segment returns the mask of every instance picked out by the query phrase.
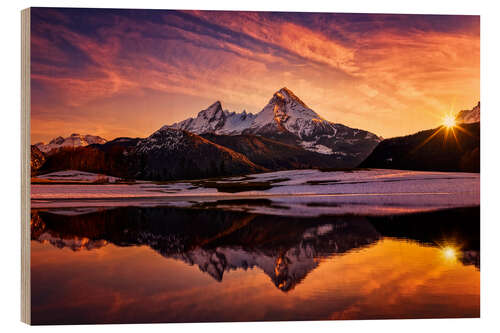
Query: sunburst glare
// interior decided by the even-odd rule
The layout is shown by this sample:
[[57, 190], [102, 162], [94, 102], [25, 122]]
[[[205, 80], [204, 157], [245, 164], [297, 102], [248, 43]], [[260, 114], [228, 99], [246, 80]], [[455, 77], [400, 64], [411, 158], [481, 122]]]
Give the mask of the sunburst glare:
[[442, 253], [443, 257], [447, 260], [452, 260], [456, 259], [457, 255], [457, 251], [452, 247], [448, 246], [442, 249]]
[[443, 120], [443, 125], [448, 128], [451, 128], [455, 126], [456, 124], [455, 117], [454, 117], [451, 115], [446, 115]]

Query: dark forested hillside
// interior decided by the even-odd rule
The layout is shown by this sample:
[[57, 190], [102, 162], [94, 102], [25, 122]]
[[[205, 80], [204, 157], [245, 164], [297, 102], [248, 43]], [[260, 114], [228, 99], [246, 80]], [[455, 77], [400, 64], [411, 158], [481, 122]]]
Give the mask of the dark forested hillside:
[[444, 171], [479, 172], [480, 168], [480, 122], [469, 124], [460, 124], [452, 129], [448, 129], [444, 127], [423, 131], [411, 135], [383, 140], [374, 150], [365, 161], [364, 160], [359, 167], [400, 169], [413, 170]]
[[266, 171], [267, 169], [255, 164], [243, 155], [232, 150], [214, 143], [197, 135], [180, 130], [164, 128], [145, 139], [119, 138], [104, 144], [95, 144], [83, 147], [71, 148], [62, 148], [47, 157], [39, 172], [44, 173], [68, 169], [107, 174], [113, 176], [132, 179], [157, 180], [190, 179], [243, 174]]

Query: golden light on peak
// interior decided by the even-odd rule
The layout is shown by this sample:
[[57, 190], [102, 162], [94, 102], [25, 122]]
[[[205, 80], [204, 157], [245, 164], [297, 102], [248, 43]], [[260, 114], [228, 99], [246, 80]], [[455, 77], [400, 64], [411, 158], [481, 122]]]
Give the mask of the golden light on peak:
[[453, 117], [453, 116], [449, 114], [445, 116], [443, 120], [443, 125], [448, 128], [451, 128], [455, 126], [456, 124], [455, 117]]

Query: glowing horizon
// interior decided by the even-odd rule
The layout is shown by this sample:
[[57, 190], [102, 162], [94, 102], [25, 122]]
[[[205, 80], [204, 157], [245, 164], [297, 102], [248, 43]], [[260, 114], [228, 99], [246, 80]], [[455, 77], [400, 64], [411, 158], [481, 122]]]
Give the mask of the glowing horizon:
[[384, 137], [400, 136], [440, 126], [445, 115], [473, 107], [479, 100], [479, 16], [443, 15], [398, 15], [253, 12], [79, 9], [32, 8], [31, 68], [32, 94], [31, 138], [33, 143], [76, 133], [98, 135], [109, 140], [119, 136], [145, 137], [162, 126], [192, 117], [218, 99], [225, 110], [258, 113], [276, 91], [285, 85], [322, 117], [330, 121], [370, 131]]

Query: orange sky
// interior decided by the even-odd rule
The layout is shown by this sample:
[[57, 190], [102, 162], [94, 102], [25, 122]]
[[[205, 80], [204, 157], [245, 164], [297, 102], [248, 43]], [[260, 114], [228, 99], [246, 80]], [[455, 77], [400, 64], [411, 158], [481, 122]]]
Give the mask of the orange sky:
[[368, 130], [384, 137], [403, 135], [438, 126], [446, 113], [472, 108], [479, 100], [480, 55], [479, 16], [395, 15], [247, 12], [51, 9], [35, 8], [32, 12], [32, 118], [31, 133], [32, 143], [77, 133], [99, 135], [109, 139], [121, 136], [145, 137], [162, 126], [193, 116], [216, 100], [221, 100], [224, 110], [260, 112], [276, 90], [284, 86], [290, 89], [315, 111], [330, 121]]

